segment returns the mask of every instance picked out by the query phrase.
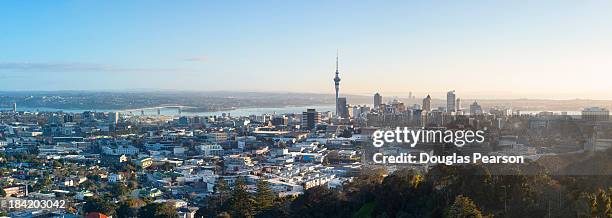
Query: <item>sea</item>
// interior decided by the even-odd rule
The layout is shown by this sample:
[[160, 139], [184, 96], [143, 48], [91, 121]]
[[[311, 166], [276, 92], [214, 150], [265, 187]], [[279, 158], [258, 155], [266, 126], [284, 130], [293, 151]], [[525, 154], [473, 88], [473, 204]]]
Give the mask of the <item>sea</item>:
[[[234, 116], [243, 116], [269, 114], [282, 114], [301, 113], [309, 109], [315, 109], [320, 112], [335, 111], [335, 107], [332, 105], [316, 105], [312, 106], [298, 106], [251, 108], [239, 108], [231, 110], [226, 110], [206, 112], [195, 112], [181, 111], [177, 108], [160, 108], [160, 115], [169, 116], [220, 116], [224, 114]], [[157, 115], [157, 108], [121, 110], [101, 109], [63, 109], [40, 107], [18, 107], [16, 111], [35, 112], [56, 112], [81, 113], [86, 111], [105, 112], [109, 112], [132, 113], [136, 115], [140, 115], [142, 110], [146, 116], [153, 116]], [[0, 110], [12, 110], [12, 108], [0, 108]]]
[[[241, 108], [231, 110], [227, 110], [204, 112], [196, 112], [180, 111], [176, 108], [160, 108], [160, 115], [169, 116], [220, 116], [224, 114], [228, 114], [234, 116], [243, 116], [269, 114], [282, 114], [301, 113], [309, 109], [315, 109], [320, 112], [335, 111], [335, 107], [332, 105], [314, 105], [312, 106], [298, 106], [276, 107]], [[112, 112], [131, 113], [135, 115], [140, 115], [142, 110], [146, 116], [153, 116], [157, 115], [157, 109], [153, 108], [123, 110], [101, 109], [62, 109], [42, 107], [19, 107], [17, 111], [38, 112], [58, 112], [60, 111], [70, 113], [81, 113], [85, 111], [106, 112]], [[556, 115], [560, 115], [564, 112], [572, 116], [580, 115], [581, 111], [547, 111], [552, 112]], [[520, 111], [520, 114], [530, 114], [534, 115], [543, 111]], [[12, 108], [0, 108], [0, 110], [12, 110]]]

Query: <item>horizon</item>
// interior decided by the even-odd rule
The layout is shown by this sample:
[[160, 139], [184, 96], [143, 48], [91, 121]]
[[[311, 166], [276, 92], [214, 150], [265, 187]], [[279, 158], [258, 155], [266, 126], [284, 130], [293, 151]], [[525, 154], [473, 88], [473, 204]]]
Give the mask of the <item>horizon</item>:
[[[48, 93], [52, 94], [73, 92], [92, 93], [231, 93], [244, 94], [249, 93], [264, 94], [268, 93], [273, 94], [286, 94], [309, 95], [323, 95], [333, 97], [333, 93], [317, 92], [282, 91], [278, 90], [263, 91], [241, 90], [191, 90], [169, 89], [130, 89], [86, 90], [71, 90], [68, 89], [64, 90], [0, 90], [0, 93]], [[498, 100], [503, 101], [509, 100], [560, 101], [612, 101], [612, 99], [580, 98], [542, 98], [520, 97], [475, 97], [471, 96], [465, 97], [458, 95], [457, 97], [465, 100], [490, 101], [494, 101]], [[442, 93], [425, 93], [422, 97], [417, 91], [412, 93], [416, 100], [423, 100], [427, 95], [431, 95], [432, 99], [439, 100], [446, 100], [446, 92]], [[387, 95], [384, 93], [380, 93], [384, 99], [402, 99], [409, 98], [409, 93], [394, 93]], [[372, 97], [376, 92], [370, 94], [354, 93], [346, 93], [340, 96], [344, 96], [349, 97], [353, 96], [366, 97]]]
[[608, 13], [612, 3], [604, 1], [474, 2], [467, 4], [450, 1], [440, 4], [420, 1], [377, 3], [332, 1], [292, 2], [270, 1], [244, 2], [234, 5], [219, 3], [189, 1], [169, 5], [162, 2], [70, 2], [29, 4], [25, 1], [4, 2], [5, 7], [0, 8], [0, 24], [9, 33], [0, 35], [0, 76], [2, 89], [9, 91], [37, 91], [31, 88], [53, 91], [70, 89], [98, 91], [103, 90], [164, 90], [262, 92], [332, 93], [336, 50], [340, 53], [340, 94], [367, 95], [379, 92], [386, 96], [408, 96], [409, 91], [418, 96], [456, 89], [461, 98], [512, 99], [612, 99], [612, 89], [602, 82], [610, 79], [612, 51], [612, 14]]

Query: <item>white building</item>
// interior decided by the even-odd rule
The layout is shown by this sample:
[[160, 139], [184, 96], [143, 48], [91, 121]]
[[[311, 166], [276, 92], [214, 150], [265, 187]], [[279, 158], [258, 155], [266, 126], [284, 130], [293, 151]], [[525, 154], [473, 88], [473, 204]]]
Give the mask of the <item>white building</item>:
[[206, 134], [206, 137], [209, 142], [214, 143], [219, 143], [226, 142], [228, 138], [228, 134], [224, 132], [212, 132], [214, 133], [210, 133]]
[[112, 173], [108, 175], [108, 181], [109, 183], [113, 183], [122, 182], [124, 178], [123, 177], [121, 174], [118, 174]]
[[116, 146], [110, 147], [112, 146], [106, 146], [102, 147], [102, 153], [108, 155], [122, 155], [122, 154], [130, 156], [136, 155], [139, 153], [139, 149], [133, 146], [129, 145], [125, 146], [126, 145], [118, 145], [120, 146]]
[[205, 145], [200, 145], [199, 148], [202, 153], [206, 156], [222, 156], [224, 151], [222, 147], [223, 146], [221, 146], [217, 144], [207, 144]]

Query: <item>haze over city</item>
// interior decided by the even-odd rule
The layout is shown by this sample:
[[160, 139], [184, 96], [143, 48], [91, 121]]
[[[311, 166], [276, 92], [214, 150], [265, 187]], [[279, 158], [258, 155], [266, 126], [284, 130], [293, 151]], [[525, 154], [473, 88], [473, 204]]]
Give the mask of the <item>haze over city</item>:
[[336, 51], [340, 52], [340, 71], [342, 75], [342, 93], [370, 95], [377, 91], [389, 96], [407, 96], [410, 91], [422, 98], [429, 92], [442, 99], [447, 90], [458, 89], [465, 98], [490, 98], [612, 99], [612, 92], [607, 83], [612, 67], [612, 1], [482, 1], [458, 2], [394, 1], [383, 4], [371, 2], [345, 1], [318, 1], [296, 2], [272, 1], [242, 1], [237, 4], [219, 4], [214, 2], [188, 1], [176, 5], [161, 1], [108, 2], [89, 2], [77, 1], [28, 3], [23, 1], [11, 1], [0, 7], [0, 26], [3, 32], [0, 36], [0, 89], [4, 91], [57, 90], [135, 90], [262, 91], [331, 93]]

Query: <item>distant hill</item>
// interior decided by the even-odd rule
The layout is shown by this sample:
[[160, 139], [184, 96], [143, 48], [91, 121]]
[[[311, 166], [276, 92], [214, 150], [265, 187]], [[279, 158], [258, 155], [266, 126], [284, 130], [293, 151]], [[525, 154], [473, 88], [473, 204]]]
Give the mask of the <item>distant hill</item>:
[[[14, 101], [18, 106], [35, 108], [39, 107], [61, 109], [134, 109], [164, 105], [181, 105], [194, 107], [198, 111], [212, 111], [236, 108], [271, 107], [300, 106], [327, 105], [333, 105], [335, 102], [333, 93], [326, 94], [310, 93], [278, 92], [252, 92], [218, 91], [201, 92], [195, 91], [56, 91], [21, 91], [15, 92], [5, 91], [0, 93], [0, 108], [11, 108]], [[469, 105], [476, 101], [486, 110], [492, 107], [503, 107], [525, 111], [579, 111], [586, 107], [600, 106], [601, 107], [612, 108], [612, 100], [587, 100], [583, 99], [563, 100], [529, 99], [462, 99], [462, 107], [469, 111]], [[340, 95], [346, 97], [350, 105], [372, 105], [373, 96], [355, 95]], [[416, 104], [422, 104], [422, 97], [409, 99], [401, 97], [397, 99], [404, 102], [407, 107]], [[433, 98], [432, 107], [442, 107], [446, 106], [446, 100]], [[384, 103], [391, 101], [395, 98], [382, 95]]]

